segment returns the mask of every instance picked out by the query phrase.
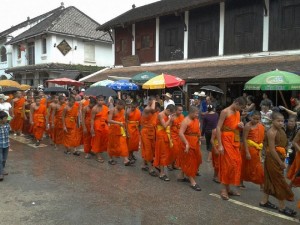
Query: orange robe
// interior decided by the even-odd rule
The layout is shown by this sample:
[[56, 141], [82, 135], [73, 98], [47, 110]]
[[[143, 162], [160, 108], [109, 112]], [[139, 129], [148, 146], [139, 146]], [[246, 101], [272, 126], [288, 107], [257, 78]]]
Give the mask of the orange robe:
[[[252, 146], [248, 145], [249, 152], [251, 157], [250, 161], [246, 159], [246, 153], [244, 147], [242, 147], [242, 173], [241, 178], [243, 181], [247, 181], [252, 182], [256, 184], [263, 184], [264, 182], [264, 173], [262, 164], [260, 158], [260, 150]], [[263, 125], [259, 123], [254, 129], [250, 129], [247, 139], [259, 144], [263, 143], [265, 130]]]
[[211, 151], [212, 153], [212, 163], [214, 170], [215, 174], [218, 174], [219, 170], [219, 164], [220, 164], [219, 159], [219, 155], [218, 151], [217, 153], [215, 149], [218, 149], [218, 141], [216, 137], [214, 140], [214, 148], [213, 147]]
[[62, 119], [62, 114], [64, 109], [66, 105], [66, 103], [62, 104], [64, 105], [59, 106], [61, 107], [56, 111], [54, 118], [54, 140], [53, 138], [54, 143], [58, 145], [59, 144], [63, 144], [64, 137], [64, 133]]
[[91, 141], [92, 147], [92, 151], [95, 153], [99, 153], [107, 151], [108, 135], [108, 127], [107, 123], [108, 115], [109, 110], [107, 106], [103, 105], [102, 106], [102, 110], [98, 113], [95, 115], [94, 124], [94, 129], [95, 135], [96, 136], [92, 137], [92, 143]]
[[[49, 119], [48, 123], [49, 121], [49, 126], [47, 132], [49, 136], [51, 139], [52, 140], [54, 140], [54, 130], [51, 125], [52, 123], [52, 114], [53, 110], [51, 107], [49, 114]], [[48, 109], [49, 111], [49, 108]]]
[[77, 141], [78, 136], [76, 132], [77, 132], [77, 122], [79, 110], [79, 106], [76, 104], [74, 104], [71, 109], [67, 110], [65, 116], [65, 125], [67, 129], [67, 133], [65, 130], [64, 134], [64, 138], [63, 145], [66, 147], [77, 147], [78, 145], [78, 139]]
[[92, 137], [90, 132], [91, 124], [91, 113], [92, 109], [88, 108], [88, 111], [87, 109], [85, 113], [85, 117], [84, 119], [87, 132], [85, 133], [83, 133], [83, 138], [84, 152], [86, 153], [90, 153], [92, 148], [91, 141], [92, 141]]
[[40, 104], [42, 105], [46, 105], [44, 106], [48, 105], [47, 106], [49, 105], [45, 103], [47, 103], [47, 100], [44, 96], [42, 99], [41, 97]]
[[127, 119], [128, 119], [127, 124], [127, 129], [129, 136], [127, 139], [128, 148], [129, 152], [138, 151], [139, 147], [140, 136], [139, 129], [140, 122], [141, 118], [141, 113], [139, 109], [136, 109], [132, 112], [130, 112]]
[[170, 129], [171, 129], [171, 136], [173, 144], [172, 150], [171, 151], [171, 155], [170, 157], [171, 163], [176, 161], [177, 158], [179, 154], [181, 148], [182, 142], [179, 136], [180, 125], [184, 119], [184, 117], [181, 113], [181, 115], [174, 119], [174, 120]]
[[24, 112], [27, 118], [27, 120], [24, 120], [22, 131], [23, 134], [28, 135], [32, 133], [31, 131], [30, 116], [30, 106], [31, 106], [30, 104], [26, 104], [26, 102], [24, 103], [25, 105], [25, 112]]
[[84, 107], [89, 105], [90, 101], [88, 100], [84, 100], [80, 101], [82, 102], [82, 108], [84, 108]]
[[149, 116], [142, 116], [141, 119], [141, 123], [142, 127], [141, 132], [142, 156], [145, 161], [150, 162], [152, 161], [154, 157], [155, 145], [155, 134], [156, 118], [156, 114], [154, 113], [152, 114], [147, 115]]
[[[156, 137], [155, 146], [155, 156], [153, 165], [156, 166], [168, 166], [171, 162], [171, 147], [170, 131], [170, 127], [164, 128], [158, 118], [157, 119]], [[165, 115], [163, 119], [166, 123], [167, 122], [169, 118]]]
[[220, 183], [227, 185], [234, 185], [238, 186], [240, 183], [241, 173], [241, 169], [242, 161], [240, 151], [240, 140], [238, 124], [240, 121], [240, 112], [235, 113], [230, 115], [224, 120], [223, 126], [221, 130], [221, 137], [222, 143], [224, 150], [224, 154], [219, 156], [220, 163], [219, 174], [218, 172]]
[[44, 132], [46, 128], [46, 112], [47, 110], [45, 105], [40, 105], [38, 109], [34, 111], [33, 116], [33, 134], [36, 140], [41, 140], [43, 136]]
[[25, 102], [26, 101], [24, 97], [21, 97], [21, 98], [14, 102], [14, 109], [13, 107], [14, 116], [10, 123], [12, 131], [22, 131], [24, 121], [23, 114], [22, 109], [23, 111], [23, 105]]
[[[117, 156], [127, 157], [128, 155], [127, 139], [125, 131], [120, 125], [116, 124], [110, 124], [109, 128], [108, 145], [107, 150], [110, 157], [114, 156], [119, 157]], [[125, 113], [124, 115], [125, 110], [123, 109], [117, 113], [117, 114], [113, 116], [112, 120], [116, 121], [121, 122], [125, 125]]]
[[82, 104], [79, 103], [81, 102], [75, 102], [74, 105], [79, 108], [77, 109], [79, 110], [78, 113], [77, 119], [76, 134], [75, 132], [76, 136], [75, 138], [76, 144], [75, 142], [76, 146], [79, 146], [83, 144], [83, 131], [82, 126], [80, 113], [81, 111]]
[[202, 155], [200, 149], [199, 139], [201, 135], [200, 128], [200, 124], [198, 119], [194, 119], [189, 123], [185, 132], [185, 137], [187, 140], [189, 144], [190, 148], [187, 154], [185, 151], [185, 145], [182, 141], [181, 148], [181, 149], [176, 162], [177, 166], [181, 168], [182, 171], [186, 176], [191, 177], [195, 177], [197, 173], [199, 167], [202, 162]]
[[[298, 187], [300, 187], [300, 176], [297, 177], [297, 174], [300, 170], [300, 152], [298, 151], [297, 150], [295, 158], [288, 172], [287, 177], [291, 182], [292, 182], [293, 186]], [[299, 142], [298, 144], [300, 144]]]

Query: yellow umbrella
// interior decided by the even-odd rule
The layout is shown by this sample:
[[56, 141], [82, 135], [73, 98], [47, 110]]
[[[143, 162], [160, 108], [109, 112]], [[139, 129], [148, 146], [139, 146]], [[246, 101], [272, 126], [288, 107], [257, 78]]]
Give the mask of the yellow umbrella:
[[11, 80], [0, 80], [0, 86], [3, 87], [15, 87], [20, 88], [20, 84], [18, 82]]
[[31, 86], [26, 84], [21, 84], [19, 88], [24, 91], [25, 91], [31, 88]]

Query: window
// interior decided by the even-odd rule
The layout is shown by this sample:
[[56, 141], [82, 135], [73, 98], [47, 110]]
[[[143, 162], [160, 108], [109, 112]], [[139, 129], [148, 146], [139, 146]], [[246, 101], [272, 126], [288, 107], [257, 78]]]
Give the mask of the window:
[[17, 47], [17, 56], [19, 60], [21, 57], [21, 47], [19, 44]]
[[84, 60], [86, 61], [90, 61], [94, 62], [95, 60], [95, 45], [90, 43], [85, 43], [84, 46]]
[[28, 50], [27, 57], [26, 57], [28, 61], [28, 65], [35, 65], [35, 46], [34, 42], [30, 42], [32, 43], [28, 43]]
[[282, 28], [289, 28], [300, 27], [300, 4], [298, 5], [294, 5], [286, 6], [282, 8], [282, 17], [281, 25], [282, 23]]
[[141, 43], [142, 41], [141, 45], [142, 43], [142, 48], [150, 48], [150, 36], [148, 35], [144, 35], [146, 36], [142, 36], [142, 37]]
[[46, 38], [42, 38], [42, 54], [47, 54], [47, 39]]
[[6, 62], [7, 60], [6, 49], [3, 45], [1, 48], [1, 55], [0, 56], [1, 62]]

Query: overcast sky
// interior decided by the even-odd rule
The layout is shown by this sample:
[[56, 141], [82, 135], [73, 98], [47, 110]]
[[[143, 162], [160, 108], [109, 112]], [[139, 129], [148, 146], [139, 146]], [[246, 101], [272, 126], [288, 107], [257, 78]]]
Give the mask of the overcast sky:
[[1, 0], [0, 26], [0, 32], [20, 23], [27, 19], [27, 17], [33, 18], [49, 11], [60, 6], [61, 2], [64, 2], [64, 7], [74, 6], [101, 24], [119, 15], [128, 10], [132, 8], [132, 4], [136, 4], [136, 7], [158, 1], [159, 0], [63, 0], [65, 1], [59, 0]]

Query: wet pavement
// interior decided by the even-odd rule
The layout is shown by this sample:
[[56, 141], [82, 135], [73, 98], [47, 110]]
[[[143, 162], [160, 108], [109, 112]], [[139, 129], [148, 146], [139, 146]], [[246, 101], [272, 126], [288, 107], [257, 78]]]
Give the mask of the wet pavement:
[[[163, 181], [158, 178], [152, 177], [140, 169], [140, 157], [134, 167], [126, 167], [122, 164], [122, 160], [118, 158], [118, 164], [114, 166], [108, 164], [106, 155], [104, 155], [106, 162], [102, 163], [96, 162], [94, 158], [90, 159], [84, 159], [84, 155], [79, 156], [65, 155], [62, 148], [55, 151], [46, 139], [39, 148], [24, 142], [24, 137], [13, 137], [7, 168], [9, 174], [0, 185], [0, 225], [29, 225], [36, 224], [40, 225], [69, 224], [91, 225], [98, 224], [109, 225], [117, 224], [140, 225], [172, 225], [220, 224], [225, 225], [246, 224], [253, 225], [262, 224], [283, 225], [299, 223], [298, 219], [293, 221], [283, 217], [275, 211], [269, 210], [262, 212], [258, 205], [262, 194], [257, 186], [246, 182], [247, 190], [240, 190], [242, 196], [231, 198], [237, 201], [223, 201], [218, 196], [221, 187], [212, 181], [213, 170], [210, 164], [204, 160], [201, 168], [201, 176], [196, 179], [202, 189], [201, 193], [191, 189], [187, 183], [177, 183], [176, 178], [177, 171], [169, 171], [170, 182]], [[287, 205], [295, 210], [297, 202], [292, 202]], [[300, 197], [299, 192], [295, 189], [297, 201]], [[202, 151], [204, 159], [206, 159], [206, 151]], [[277, 203], [275, 199], [271, 198], [271, 202]], [[275, 214], [270, 216], [269, 212]]]

